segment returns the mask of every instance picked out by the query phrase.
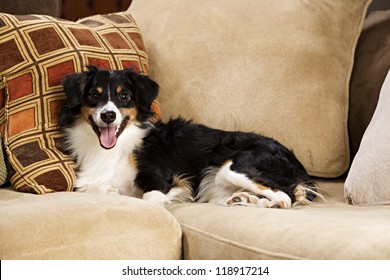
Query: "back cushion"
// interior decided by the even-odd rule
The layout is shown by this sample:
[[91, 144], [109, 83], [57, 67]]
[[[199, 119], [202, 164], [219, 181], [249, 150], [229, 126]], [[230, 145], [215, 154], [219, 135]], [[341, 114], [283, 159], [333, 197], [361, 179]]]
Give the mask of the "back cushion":
[[129, 8], [143, 34], [149, 57], [151, 75], [161, 86], [160, 99], [164, 119], [180, 115], [212, 127], [230, 130], [254, 131], [274, 138], [293, 150], [312, 176], [335, 177], [344, 173], [349, 167], [349, 149], [347, 125], [348, 103], [348, 89], [355, 47], [370, 0], [314, 0], [310, 1], [294, 0], [241, 0], [202, 0], [194, 1], [172, 0], [136, 0]]

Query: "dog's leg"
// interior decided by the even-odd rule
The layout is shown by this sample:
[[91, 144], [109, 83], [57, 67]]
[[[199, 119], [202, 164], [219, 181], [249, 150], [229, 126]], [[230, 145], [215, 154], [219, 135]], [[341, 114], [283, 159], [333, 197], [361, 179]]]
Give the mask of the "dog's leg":
[[[292, 204], [291, 198], [287, 194], [283, 192], [278, 190], [276, 191], [270, 188], [258, 183], [251, 180], [244, 174], [238, 173], [231, 170], [232, 161], [229, 161], [220, 168], [216, 174], [215, 179], [215, 184], [216, 188], [227, 188], [236, 187], [236, 189], [240, 189], [264, 197], [269, 200], [262, 200], [258, 205], [256, 200], [256, 205], [260, 207], [271, 208], [291, 208]], [[233, 199], [234, 195], [226, 200], [225, 204], [229, 205]]]
[[161, 206], [165, 207], [169, 204], [174, 203], [193, 202], [194, 200], [192, 194], [192, 190], [183, 187], [177, 186], [179, 187], [174, 187], [170, 189], [170, 191], [166, 194], [160, 191], [156, 190], [150, 191], [143, 194], [143, 198], [142, 199]]
[[144, 193], [143, 198], [144, 200], [149, 201], [155, 204], [165, 207], [169, 204], [174, 203], [192, 202], [194, 201], [192, 188], [188, 180], [183, 177], [179, 176], [174, 176], [170, 190], [165, 194], [158, 190], [154, 190]]

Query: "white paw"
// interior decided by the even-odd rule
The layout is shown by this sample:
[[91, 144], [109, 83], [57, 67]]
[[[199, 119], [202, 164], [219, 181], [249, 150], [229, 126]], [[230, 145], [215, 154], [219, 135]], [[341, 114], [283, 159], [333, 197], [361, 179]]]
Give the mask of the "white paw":
[[291, 198], [283, 192], [279, 191], [274, 193], [274, 199], [272, 200], [263, 197], [259, 197], [253, 194], [246, 192], [239, 192], [235, 193], [230, 197], [226, 200], [225, 205], [230, 206], [253, 206], [261, 208], [277, 208], [286, 209], [291, 208]]
[[285, 193], [281, 191], [277, 191], [276, 193], [275, 191], [275, 197], [268, 203], [266, 207], [269, 208], [278, 208], [287, 209], [291, 208], [292, 202], [290, 197]]
[[154, 191], [147, 192], [143, 194], [143, 200], [148, 201], [154, 204], [162, 206], [166, 206], [164, 205], [169, 202], [166, 195], [159, 191], [153, 190]]

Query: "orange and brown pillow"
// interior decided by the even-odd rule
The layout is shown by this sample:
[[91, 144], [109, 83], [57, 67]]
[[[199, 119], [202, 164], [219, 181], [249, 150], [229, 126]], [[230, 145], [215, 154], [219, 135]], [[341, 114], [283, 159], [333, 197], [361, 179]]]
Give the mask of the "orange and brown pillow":
[[[0, 120], [1, 134], [6, 149], [10, 183], [19, 191], [41, 194], [57, 191], [71, 191], [75, 176], [73, 160], [61, 151], [59, 144], [62, 136], [57, 126], [57, 113], [65, 98], [61, 82], [66, 75], [85, 70], [86, 64], [92, 64], [98, 67], [110, 69], [122, 69], [131, 67], [144, 74], [148, 74], [148, 62], [140, 31], [130, 14], [124, 12], [105, 15], [97, 15], [73, 22], [42, 15], [28, 15], [20, 16], [0, 13]], [[157, 102], [154, 106], [159, 113]]]

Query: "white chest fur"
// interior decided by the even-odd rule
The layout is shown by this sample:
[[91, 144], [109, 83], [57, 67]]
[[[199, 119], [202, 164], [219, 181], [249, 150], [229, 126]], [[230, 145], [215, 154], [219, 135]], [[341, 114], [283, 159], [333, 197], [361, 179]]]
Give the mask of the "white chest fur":
[[134, 188], [134, 181], [136, 174], [136, 168], [131, 162], [131, 155], [133, 150], [142, 143], [142, 140], [147, 131], [132, 124], [124, 130], [118, 139], [116, 146], [108, 150], [101, 147], [97, 137], [91, 127], [85, 120], [81, 119], [71, 128], [67, 129], [67, 143], [72, 152], [72, 156], [77, 159], [77, 164], [78, 168], [76, 181], [74, 186], [77, 191], [85, 192], [106, 193], [118, 193], [124, 195], [138, 196], [137, 192]]

